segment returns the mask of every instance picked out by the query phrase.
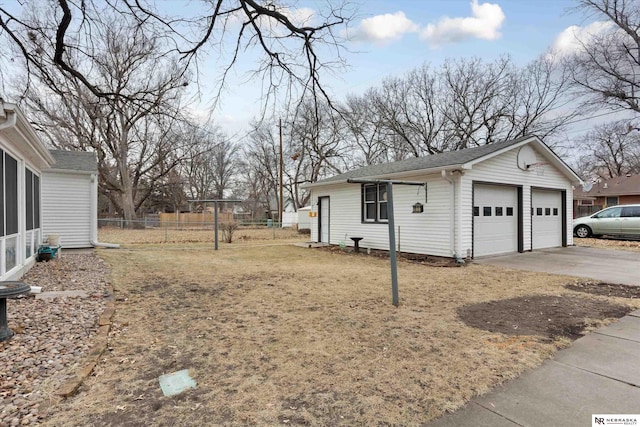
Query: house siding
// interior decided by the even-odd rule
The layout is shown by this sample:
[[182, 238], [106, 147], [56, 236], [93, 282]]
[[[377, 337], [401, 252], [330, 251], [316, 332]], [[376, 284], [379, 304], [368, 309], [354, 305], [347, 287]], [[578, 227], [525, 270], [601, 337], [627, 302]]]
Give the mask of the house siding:
[[56, 171], [46, 171], [43, 173], [42, 188], [43, 238], [46, 239], [49, 234], [57, 234], [61, 236], [61, 243], [64, 248], [80, 248], [91, 247], [91, 227], [92, 223], [91, 188], [91, 174], [67, 173]]
[[[38, 246], [40, 242], [42, 221], [41, 197], [42, 193], [42, 169], [52, 166], [53, 159], [42, 155], [46, 150], [26, 120], [16, 108], [6, 109], [0, 102], [0, 108], [5, 108], [4, 112], [7, 116], [6, 121], [11, 120], [9, 115], [16, 115], [16, 122], [0, 130], [0, 149], [16, 161], [16, 198], [14, 202], [5, 201], [3, 209], [3, 220], [7, 221], [7, 209], [17, 209], [17, 231], [9, 233], [7, 227], [3, 227], [0, 236], [0, 281], [19, 280], [29, 269], [35, 263]], [[40, 226], [28, 230], [27, 221], [27, 197], [25, 172], [28, 170], [39, 179], [40, 209], [38, 213], [34, 210], [32, 214], [40, 216]], [[4, 198], [8, 196], [5, 190]], [[6, 168], [3, 173], [7, 173]]]
[[[561, 172], [552, 165], [547, 165], [544, 170], [544, 175], [540, 175], [534, 170], [525, 171], [518, 168], [517, 163], [518, 147], [507, 152], [474, 165], [472, 169], [466, 171], [460, 180], [460, 192], [461, 196], [460, 205], [465, 207], [457, 212], [460, 217], [461, 233], [457, 250], [463, 255], [472, 248], [473, 235], [472, 230], [473, 218], [472, 214], [473, 192], [473, 182], [491, 183], [499, 185], [506, 185], [521, 186], [523, 195], [522, 205], [523, 213], [523, 247], [524, 251], [531, 250], [532, 245], [531, 236], [531, 194], [532, 188], [560, 190], [566, 191], [567, 214], [565, 220], [567, 224], [567, 245], [573, 245], [572, 223], [573, 195], [571, 183]], [[535, 149], [537, 158], [541, 161], [545, 157]]]
[[[571, 179], [550, 162], [544, 168], [544, 172], [535, 170], [521, 170], [518, 166], [517, 159], [520, 143], [505, 152], [471, 164], [469, 169], [447, 173], [447, 178], [453, 181], [453, 185], [439, 174], [410, 172], [394, 175], [393, 179], [428, 183], [428, 199], [426, 203], [422, 187], [394, 185], [394, 206], [397, 243], [400, 251], [450, 257], [454, 256], [467, 257], [473, 253], [473, 198], [474, 184], [489, 184], [513, 186], [522, 189], [522, 224], [521, 228], [522, 244], [518, 250], [528, 251], [532, 249], [532, 223], [531, 212], [532, 190], [541, 189], [565, 192], [566, 212], [563, 220], [566, 226], [566, 245], [572, 245], [573, 192]], [[361, 209], [361, 184], [332, 183], [311, 188], [312, 213], [311, 218], [311, 241], [318, 242], [318, 197], [330, 197], [330, 230], [329, 243], [336, 244], [343, 242], [348, 246], [354, 246], [349, 237], [363, 237], [360, 247], [388, 250], [388, 224], [363, 223]], [[547, 152], [531, 144], [538, 161], [547, 160]], [[424, 203], [424, 213], [412, 214], [412, 205], [417, 202]]]
[[[440, 256], [452, 256], [449, 241], [451, 219], [450, 200], [450, 184], [439, 176], [412, 175], [405, 178], [410, 181], [427, 182], [428, 190], [428, 198], [425, 204], [424, 187], [401, 185], [393, 185], [394, 210], [396, 229], [396, 248], [403, 252], [424, 253]], [[311, 191], [313, 201], [311, 223], [311, 241], [318, 241], [318, 197], [330, 196], [330, 215], [331, 222], [329, 242], [336, 245], [343, 242], [348, 246], [354, 246], [349, 237], [365, 237], [360, 243], [361, 248], [366, 248], [387, 250], [389, 246], [388, 223], [369, 223], [361, 221], [361, 184], [341, 184]], [[420, 214], [412, 214], [412, 206], [417, 202], [424, 204], [424, 212]]]

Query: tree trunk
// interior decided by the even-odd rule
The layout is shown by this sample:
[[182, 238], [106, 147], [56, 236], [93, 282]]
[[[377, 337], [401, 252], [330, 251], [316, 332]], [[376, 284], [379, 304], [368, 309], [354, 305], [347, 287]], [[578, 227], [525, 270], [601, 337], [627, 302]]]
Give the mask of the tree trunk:
[[139, 225], [136, 221], [137, 218], [134, 201], [133, 200], [132, 190], [129, 186], [121, 195], [121, 206], [125, 222], [127, 228], [139, 228]]

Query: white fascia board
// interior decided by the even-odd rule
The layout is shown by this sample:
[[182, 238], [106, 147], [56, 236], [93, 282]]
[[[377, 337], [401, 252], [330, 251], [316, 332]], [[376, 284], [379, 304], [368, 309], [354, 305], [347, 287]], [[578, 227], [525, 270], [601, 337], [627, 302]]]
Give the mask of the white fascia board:
[[[388, 180], [409, 176], [423, 174], [421, 175], [440, 174], [442, 170], [456, 170], [463, 169], [465, 165], [459, 164], [433, 168], [412, 170], [393, 173], [392, 174], [376, 175], [353, 178], [353, 179], [364, 180]], [[328, 186], [347, 183], [347, 178], [328, 182], [320, 182], [305, 184], [300, 187], [304, 189]]]
[[36, 156], [31, 160], [39, 162], [37, 166], [41, 169], [45, 169], [56, 163], [52, 155], [40, 140], [35, 131], [19, 108], [16, 105], [4, 103], [4, 113], [15, 114], [16, 118], [15, 124], [8, 129], [13, 129], [27, 145], [31, 152]]

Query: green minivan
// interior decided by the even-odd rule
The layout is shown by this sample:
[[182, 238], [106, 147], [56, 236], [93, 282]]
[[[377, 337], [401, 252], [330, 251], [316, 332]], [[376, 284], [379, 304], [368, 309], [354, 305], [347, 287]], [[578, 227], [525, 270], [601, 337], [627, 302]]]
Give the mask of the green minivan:
[[621, 205], [606, 208], [589, 216], [574, 219], [573, 228], [574, 234], [580, 238], [584, 238], [592, 236], [597, 237], [601, 235], [636, 236], [640, 237], [640, 204], [632, 204], [630, 205]]

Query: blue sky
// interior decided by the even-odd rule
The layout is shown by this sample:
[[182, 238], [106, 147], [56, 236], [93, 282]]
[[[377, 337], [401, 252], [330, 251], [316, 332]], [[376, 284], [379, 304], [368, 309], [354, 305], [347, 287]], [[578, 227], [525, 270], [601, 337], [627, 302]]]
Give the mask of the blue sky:
[[[357, 0], [357, 17], [350, 25], [346, 46], [350, 52], [344, 55], [349, 67], [338, 76], [326, 75], [323, 80], [333, 91], [338, 100], [346, 93], [361, 93], [369, 87], [378, 85], [386, 76], [401, 75], [427, 62], [437, 67], [447, 58], [467, 58], [475, 56], [490, 60], [509, 54], [517, 64], [525, 64], [543, 54], [551, 47], [569, 48], [570, 33], [582, 30], [590, 24], [581, 13], [569, 10], [576, 5], [570, 0]], [[259, 113], [260, 98], [256, 83], [240, 84], [243, 69], [240, 64], [237, 79], [233, 76], [228, 82], [228, 88], [212, 118], [233, 133], [244, 129], [248, 118]], [[296, 6], [302, 15], [321, 10], [325, 2], [308, 0], [298, 2]]]
[[[543, 54], [554, 45], [567, 49], [571, 48], [571, 33], [597, 28], [579, 12], [568, 10], [576, 5], [573, 0], [344, 0], [350, 2], [356, 10], [356, 17], [350, 24], [343, 53], [349, 67], [335, 75], [323, 75], [323, 82], [332, 92], [335, 99], [342, 100], [347, 93], [360, 93], [372, 86], [377, 86], [385, 77], [402, 75], [428, 61], [435, 68], [447, 58], [468, 58], [476, 56], [490, 61], [502, 55], [510, 55], [517, 64], [525, 64]], [[226, 89], [215, 109], [211, 109], [222, 66], [212, 55], [200, 68], [201, 95], [199, 103], [193, 103], [190, 108], [202, 118], [211, 118], [229, 133], [238, 135], [246, 131], [248, 122], [261, 113], [260, 81], [248, 79], [246, 71], [253, 67], [257, 52], [245, 52], [227, 80]], [[326, 9], [327, 1], [337, 3], [343, 0], [275, 0], [277, 4], [287, 3], [286, 10], [294, 16], [307, 17], [313, 24], [317, 13]], [[199, 0], [148, 0], [166, 13], [184, 15], [200, 15], [204, 4]], [[4, 6], [19, 9], [15, 0], [0, 0]], [[229, 44], [219, 49], [228, 51], [233, 47]], [[219, 48], [211, 47], [214, 54]]]

